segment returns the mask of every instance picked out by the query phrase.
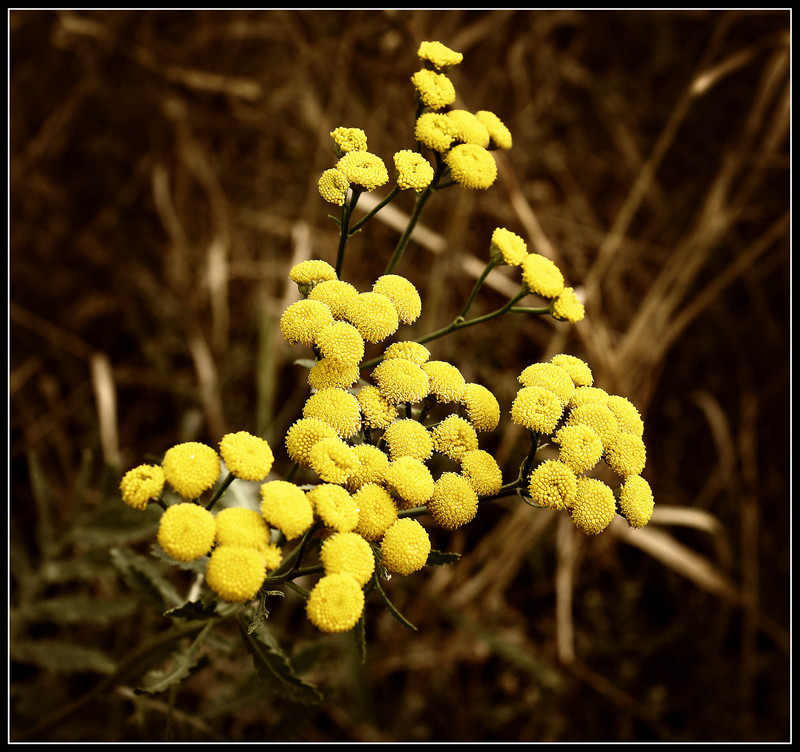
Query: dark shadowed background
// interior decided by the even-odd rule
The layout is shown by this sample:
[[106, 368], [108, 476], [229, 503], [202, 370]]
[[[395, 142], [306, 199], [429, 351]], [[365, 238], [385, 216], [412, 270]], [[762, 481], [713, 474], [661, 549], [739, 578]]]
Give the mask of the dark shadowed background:
[[[304, 373], [292, 361], [307, 354], [282, 342], [276, 320], [298, 292], [286, 280], [291, 264], [312, 256], [334, 262], [337, 233], [315, 183], [334, 160], [329, 132], [339, 125], [365, 129], [371, 150], [390, 164], [394, 151], [413, 147], [413, 74], [420, 41], [437, 39], [465, 56], [452, 75], [461, 108], [492, 110], [510, 127], [515, 146], [499, 157], [498, 183], [486, 192], [446, 191], [432, 202], [421, 220], [426, 231], [398, 269], [421, 290], [424, 315], [402, 336], [414, 339], [453, 320], [484, 262], [492, 229], [504, 225], [554, 261], [585, 298], [587, 318], [574, 327], [544, 318], [510, 317], [430, 343], [433, 354], [495, 391], [507, 417], [484, 443], [513, 478], [525, 448], [507, 415], [521, 368], [562, 350], [587, 360], [599, 386], [630, 398], [645, 416], [649, 479], [658, 505], [651, 525], [633, 533], [622, 523], [589, 540], [562, 516], [509, 499], [487, 508], [465, 529], [436, 539], [437, 546], [464, 553], [460, 563], [387, 582], [393, 600], [420, 631], [411, 633], [378, 607], [368, 625], [369, 658], [362, 667], [347, 636], [323, 637], [305, 620], [300, 599], [287, 597], [272, 614], [276, 634], [305, 677], [326, 690], [327, 702], [311, 710], [268, 696], [253, 678], [250, 657], [219, 639], [198, 671], [173, 695], [139, 695], [122, 685], [47, 730], [47, 741], [632, 741], [786, 741], [790, 722], [789, 12], [657, 11], [268, 10], [264, 11], [10, 11], [10, 483], [11, 617], [10, 716], [13, 739], [82, 694], [166, 620], [135, 600], [108, 560], [112, 544], [147, 552], [153, 531], [120, 503], [117, 489], [121, 473], [185, 439], [215, 444], [228, 429], [260, 433], [276, 448], [276, 472], [289, 467], [280, 445], [308, 393]], [[381, 274], [398, 235], [390, 221], [376, 221], [352, 243], [342, 276], [364, 291]], [[502, 277], [478, 299], [478, 312], [491, 311], [507, 299]]]

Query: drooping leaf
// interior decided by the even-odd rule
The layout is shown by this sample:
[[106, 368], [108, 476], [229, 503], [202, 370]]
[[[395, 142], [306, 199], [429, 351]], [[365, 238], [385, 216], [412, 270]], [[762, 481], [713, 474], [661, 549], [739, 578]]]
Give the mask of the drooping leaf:
[[72, 644], [61, 640], [15, 640], [10, 643], [10, 657], [14, 661], [36, 665], [44, 669], [61, 674], [90, 673], [109, 674], [115, 670], [115, 663], [111, 658], [95, 648]]
[[125, 597], [121, 597], [108, 600], [86, 595], [54, 597], [39, 601], [25, 609], [24, 617], [30, 621], [63, 624], [105, 622], [118, 618], [129, 616], [135, 609], [137, 605], [136, 599]]
[[456, 552], [446, 552], [435, 550], [431, 550], [426, 561], [426, 565], [446, 565], [458, 561], [462, 555]]
[[149, 559], [127, 549], [116, 548], [111, 551], [111, 560], [117, 568], [130, 588], [147, 599], [156, 604], [161, 608], [171, 608], [180, 603], [182, 599], [171, 585], [158, 570]]
[[158, 694], [182, 682], [208, 663], [208, 660], [203, 658], [200, 651], [205, 637], [212, 625], [209, 623], [197, 636], [191, 643], [183, 648], [173, 652], [171, 663], [167, 669], [152, 670], [144, 676], [139, 686], [135, 689], [136, 693]]

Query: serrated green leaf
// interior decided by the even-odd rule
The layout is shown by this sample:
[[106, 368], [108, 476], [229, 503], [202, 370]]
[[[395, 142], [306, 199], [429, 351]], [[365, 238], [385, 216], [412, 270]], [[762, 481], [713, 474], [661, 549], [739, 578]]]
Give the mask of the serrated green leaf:
[[353, 630], [357, 652], [362, 664], [366, 663], [367, 653], [367, 646], [365, 626], [365, 616], [362, 611], [362, 614]]
[[269, 630], [262, 624], [251, 633], [247, 631], [249, 626], [246, 617], [240, 616], [239, 623], [240, 629], [252, 658], [259, 678], [278, 693], [294, 702], [310, 705], [321, 704], [323, 697], [319, 690], [299, 677], [292, 667], [288, 657], [280, 648]]
[[217, 615], [217, 603], [210, 599], [208, 602], [198, 601], [187, 601], [177, 607], [167, 610], [163, 615], [168, 618], [181, 619], [190, 621], [214, 619]]
[[143, 677], [142, 681], [135, 691], [139, 693], [156, 694], [164, 691], [184, 681], [201, 668], [207, 665], [208, 661], [203, 659], [200, 654], [200, 649], [203, 645], [204, 639], [213, 625], [209, 622], [191, 643], [184, 648], [173, 652], [171, 665], [166, 669], [152, 670]]
[[12, 660], [22, 663], [33, 664], [56, 673], [68, 674], [81, 673], [90, 673], [111, 674], [115, 668], [115, 664], [113, 660], [97, 649], [57, 640], [31, 640], [29, 641], [13, 641], [10, 646], [10, 655]]
[[160, 608], [171, 608], [181, 603], [182, 599], [171, 585], [161, 574], [149, 559], [127, 549], [116, 548], [111, 551], [111, 560], [120, 572], [129, 587], [152, 602], [156, 603]]
[[456, 552], [446, 552], [434, 550], [431, 550], [426, 561], [426, 565], [446, 565], [459, 560], [462, 555]]
[[96, 597], [80, 595], [82, 596], [61, 596], [39, 601], [26, 609], [24, 615], [27, 620], [35, 622], [47, 622], [61, 624], [105, 622], [118, 618], [129, 616], [135, 609], [138, 601], [131, 598], [123, 597], [106, 600], [102, 600]]

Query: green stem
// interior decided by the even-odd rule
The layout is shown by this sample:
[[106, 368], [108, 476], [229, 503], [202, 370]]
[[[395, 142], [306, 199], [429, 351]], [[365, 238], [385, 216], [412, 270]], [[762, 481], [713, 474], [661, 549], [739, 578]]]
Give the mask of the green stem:
[[549, 306], [540, 308], [520, 307], [516, 306], [509, 310], [510, 313], [520, 313], [540, 315], [547, 315], [551, 313], [553, 309]]
[[481, 274], [477, 280], [466, 304], [461, 313], [459, 318], [465, 318], [475, 299], [479, 290], [490, 273], [494, 269], [496, 265], [493, 261], [489, 261]]
[[351, 217], [361, 193], [361, 189], [357, 188], [351, 188], [351, 201], [345, 201], [342, 207], [342, 216], [340, 230], [339, 245], [337, 251], [336, 272], [338, 277], [341, 277], [341, 272], [346, 244], [350, 236], [349, 224]]
[[396, 184], [391, 190], [387, 196], [383, 199], [349, 230], [348, 236], [352, 236], [359, 231], [361, 227], [379, 211], [396, 197], [400, 192], [401, 190]]
[[232, 472], [228, 472], [227, 476], [209, 501], [206, 507], [207, 510], [211, 510], [219, 499], [231, 484], [235, 478]]
[[408, 223], [398, 242], [392, 257], [384, 273], [389, 274], [393, 272], [400, 260], [407, 247], [414, 229], [418, 221], [425, 204], [432, 194], [433, 190], [433, 184], [417, 194], [414, 208]]

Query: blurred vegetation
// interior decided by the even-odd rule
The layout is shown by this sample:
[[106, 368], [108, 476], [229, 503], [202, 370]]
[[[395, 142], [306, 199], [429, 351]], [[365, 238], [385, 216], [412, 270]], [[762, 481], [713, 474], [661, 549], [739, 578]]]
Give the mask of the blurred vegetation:
[[[10, 738], [52, 741], [788, 741], [790, 712], [789, 13], [777, 11], [464, 11], [460, 10], [10, 11]], [[348, 637], [323, 637], [305, 620], [299, 598], [279, 602], [269, 620], [297, 670], [326, 693], [324, 704], [306, 705], [266, 695], [235, 635], [220, 634], [178, 692], [140, 694], [134, 665], [127, 680], [102, 684], [139, 645], [162, 634], [166, 622], [156, 607], [134, 598], [117, 550], [147, 555], [157, 516], [132, 513], [117, 498], [120, 473], [186, 439], [215, 444], [227, 429], [257, 432], [279, 446], [308, 389], [275, 325], [293, 294], [286, 275], [292, 263], [311, 256], [334, 261], [336, 230], [316, 189], [317, 176], [333, 163], [329, 132], [338, 125], [364, 128], [371, 150], [385, 159], [413, 142], [411, 75], [422, 40], [438, 40], [465, 55], [453, 78], [463, 108], [493, 110], [511, 128], [515, 147], [501, 157], [499, 182], [487, 192], [447, 191], [422, 217], [427, 230], [400, 269], [422, 293], [424, 314], [408, 333], [417, 337], [452, 320], [483, 265], [492, 229], [505, 225], [555, 261], [586, 298], [587, 318], [576, 327], [517, 317], [431, 343], [436, 355], [493, 389], [508, 410], [522, 367], [563, 350], [588, 360], [601, 387], [629, 397], [645, 415], [649, 479], [658, 502], [652, 525], [631, 533], [624, 524], [589, 540], [556, 515], [508, 501], [483, 510], [475, 523], [436, 542], [464, 555], [459, 563], [389, 582], [392, 599], [420, 630], [413, 634], [382, 612], [368, 624], [368, 661], [362, 666]], [[382, 271], [398, 232], [386, 221], [354, 240], [343, 277], [365, 290]], [[519, 464], [516, 427], [504, 422], [489, 446], [510, 475]], [[503, 278], [478, 302], [488, 311], [504, 301]], [[177, 590], [187, 587], [179, 571], [166, 573]]]

